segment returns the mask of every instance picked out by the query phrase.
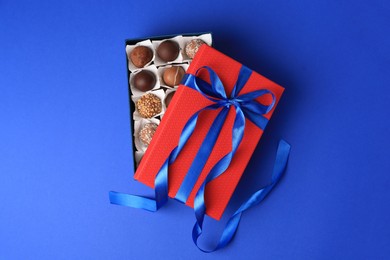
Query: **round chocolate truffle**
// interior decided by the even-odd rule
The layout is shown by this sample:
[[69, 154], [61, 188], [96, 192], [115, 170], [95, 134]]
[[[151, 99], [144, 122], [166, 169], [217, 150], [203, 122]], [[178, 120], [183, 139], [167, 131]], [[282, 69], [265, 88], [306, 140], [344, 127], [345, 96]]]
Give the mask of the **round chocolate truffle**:
[[138, 68], [142, 68], [143, 67], [150, 62], [153, 58], [153, 52], [149, 47], [143, 46], [137, 46], [131, 51], [130, 55], [130, 59], [134, 65], [135, 66]]
[[158, 114], [162, 111], [162, 103], [159, 97], [154, 94], [150, 93], [143, 95], [136, 103], [136, 107], [141, 117], [146, 118], [152, 118], [152, 117], [157, 115]]
[[142, 70], [134, 75], [133, 79], [133, 83], [134, 87], [141, 91], [145, 92], [151, 90], [155, 86], [156, 82], [156, 77], [154, 73], [148, 70]]
[[157, 128], [157, 124], [153, 123], [146, 123], [142, 129], [141, 129], [139, 133], [139, 137], [143, 144], [144, 144], [147, 146], [149, 145]]
[[167, 40], [160, 43], [160, 44], [157, 48], [157, 54], [164, 62], [168, 62], [173, 61], [178, 57], [180, 50], [178, 43], [172, 40]]
[[166, 107], [168, 107], [175, 93], [175, 91], [171, 92], [165, 97], [165, 103]]
[[192, 40], [186, 44], [185, 51], [188, 57], [192, 59], [193, 59], [195, 55], [198, 51], [201, 46], [201, 45], [206, 44], [203, 40], [198, 39], [194, 39]]
[[173, 87], [178, 85], [184, 76], [185, 74], [185, 70], [180, 66], [172, 66], [172, 67], [165, 69], [163, 73], [163, 79], [166, 85]]

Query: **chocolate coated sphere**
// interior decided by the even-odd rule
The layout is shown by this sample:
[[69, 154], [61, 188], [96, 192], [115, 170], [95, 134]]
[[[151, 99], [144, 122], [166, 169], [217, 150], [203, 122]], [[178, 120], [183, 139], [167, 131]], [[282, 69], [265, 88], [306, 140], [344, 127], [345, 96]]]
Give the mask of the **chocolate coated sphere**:
[[157, 49], [157, 54], [164, 62], [168, 62], [173, 61], [178, 57], [180, 49], [178, 43], [172, 40], [167, 40], [160, 43], [160, 44]]
[[182, 79], [185, 74], [185, 70], [180, 66], [174, 66], [164, 70], [163, 77], [163, 79], [166, 85], [173, 87], [178, 85]]
[[133, 79], [133, 83], [134, 87], [141, 91], [145, 92], [151, 90], [155, 86], [156, 82], [156, 77], [154, 73], [148, 70], [142, 70], [134, 75]]
[[152, 60], [153, 56], [153, 52], [149, 47], [143, 46], [137, 46], [131, 51], [130, 55], [130, 59], [134, 65], [135, 66], [138, 68], [142, 68]]
[[171, 92], [166, 96], [165, 100], [165, 104], [167, 108], [168, 107], [175, 93], [176, 92]]

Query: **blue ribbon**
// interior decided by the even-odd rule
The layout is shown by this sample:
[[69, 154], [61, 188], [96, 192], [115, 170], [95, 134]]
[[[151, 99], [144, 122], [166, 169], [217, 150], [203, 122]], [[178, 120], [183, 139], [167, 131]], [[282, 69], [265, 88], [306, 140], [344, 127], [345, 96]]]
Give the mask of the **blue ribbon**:
[[192, 237], [195, 244], [200, 250], [206, 253], [211, 253], [228, 245], [231, 241], [236, 233], [243, 212], [260, 203], [270, 192], [279, 181], [285, 171], [290, 151], [290, 146], [285, 140], [280, 140], [276, 156], [271, 183], [256, 192], [250, 196], [230, 218], [227, 223], [216, 247], [211, 250], [206, 250], [199, 247], [198, 243], [198, 239], [202, 233], [203, 229], [203, 224], [206, 208], [204, 202], [204, 189], [207, 179], [198, 192], [195, 199], [194, 209], [197, 220], [192, 231]]
[[[245, 127], [245, 117], [258, 127], [264, 129], [269, 120], [262, 115], [267, 114], [274, 106], [276, 99], [273, 93], [265, 89], [255, 91], [240, 95], [239, 94], [251, 75], [252, 71], [246, 67], [242, 66], [236, 83], [229, 98], [227, 97], [224, 86], [218, 76], [210, 67], [204, 66], [197, 70], [196, 75], [186, 74], [182, 82], [186, 86], [195, 90], [214, 103], [199, 110], [192, 115], [184, 127], [180, 136], [178, 145], [172, 151], [157, 174], [155, 180], [155, 199], [151, 198], [114, 192], [110, 192], [110, 201], [114, 204], [144, 209], [150, 211], [156, 211], [166, 203], [168, 198], [168, 168], [176, 159], [196, 128], [197, 120], [200, 113], [206, 110], [220, 110], [213, 122], [184, 179], [175, 197], [178, 201], [186, 202], [214, 147], [229, 112], [230, 107], [234, 107], [236, 113], [232, 131], [232, 150], [218, 161], [207, 175], [196, 195], [194, 205], [195, 215], [197, 220], [192, 233], [193, 239], [198, 248], [204, 252], [211, 252], [224, 247], [231, 241], [238, 227], [242, 212], [261, 202], [279, 180], [287, 163], [290, 147], [285, 141], [281, 141], [278, 149], [272, 183], [258, 191], [235, 212], [226, 226], [219, 243], [215, 249], [208, 251], [201, 249], [196, 242], [202, 233], [202, 229], [206, 208], [204, 195], [207, 184], [226, 171], [242, 140]], [[267, 106], [259, 103], [254, 99], [269, 93], [272, 97], [272, 103]], [[202, 69], [206, 69], [210, 79], [210, 84], [196, 76]]]

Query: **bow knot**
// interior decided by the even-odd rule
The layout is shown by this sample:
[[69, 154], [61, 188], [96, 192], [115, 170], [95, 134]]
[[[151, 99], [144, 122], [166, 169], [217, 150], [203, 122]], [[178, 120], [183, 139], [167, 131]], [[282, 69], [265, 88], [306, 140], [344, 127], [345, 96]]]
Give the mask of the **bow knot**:
[[225, 99], [218, 101], [219, 102], [217, 104], [221, 107], [225, 107], [229, 108], [230, 106], [234, 106], [236, 107], [240, 105], [239, 103], [240, 101], [235, 98], [231, 98], [229, 99]]
[[[213, 102], [213, 104], [200, 110], [215, 109], [222, 107], [229, 108], [233, 106], [240, 111], [237, 116], [244, 117], [252, 122], [263, 131], [268, 121], [263, 115], [267, 114], [274, 107], [276, 100], [275, 95], [270, 91], [266, 89], [261, 89], [243, 94], [239, 94], [251, 76], [252, 72], [249, 68], [242, 66], [239, 73], [238, 78], [229, 98], [227, 96], [224, 85], [214, 70], [207, 66], [203, 66], [196, 71], [195, 75], [190, 74], [186, 74], [182, 81], [182, 84], [195, 90], [201, 94], [206, 98]], [[268, 105], [264, 105], [255, 100], [258, 98], [267, 94], [271, 95], [272, 99], [271, 103]], [[210, 83], [207, 82], [198, 77], [201, 70], [206, 70], [210, 79]]]

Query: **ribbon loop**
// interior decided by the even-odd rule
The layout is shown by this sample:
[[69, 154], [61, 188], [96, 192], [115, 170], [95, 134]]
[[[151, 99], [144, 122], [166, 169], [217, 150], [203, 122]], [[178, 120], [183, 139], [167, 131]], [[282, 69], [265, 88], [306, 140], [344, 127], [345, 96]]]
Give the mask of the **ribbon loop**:
[[[203, 95], [205, 93], [211, 97], [219, 98], [222, 99], [226, 99], [227, 97], [224, 86], [223, 85], [220, 79], [216, 73], [211, 68], [207, 66], [203, 66], [198, 69], [195, 74], [195, 80], [194, 82], [195, 84]], [[208, 73], [210, 81], [210, 84], [205, 85], [198, 76], [202, 70], [206, 70]]]
[[233, 98], [237, 97], [240, 92], [245, 85], [249, 79], [252, 73], [252, 70], [243, 65], [240, 70], [239, 75], [239, 76], [231, 94], [232, 99]]

